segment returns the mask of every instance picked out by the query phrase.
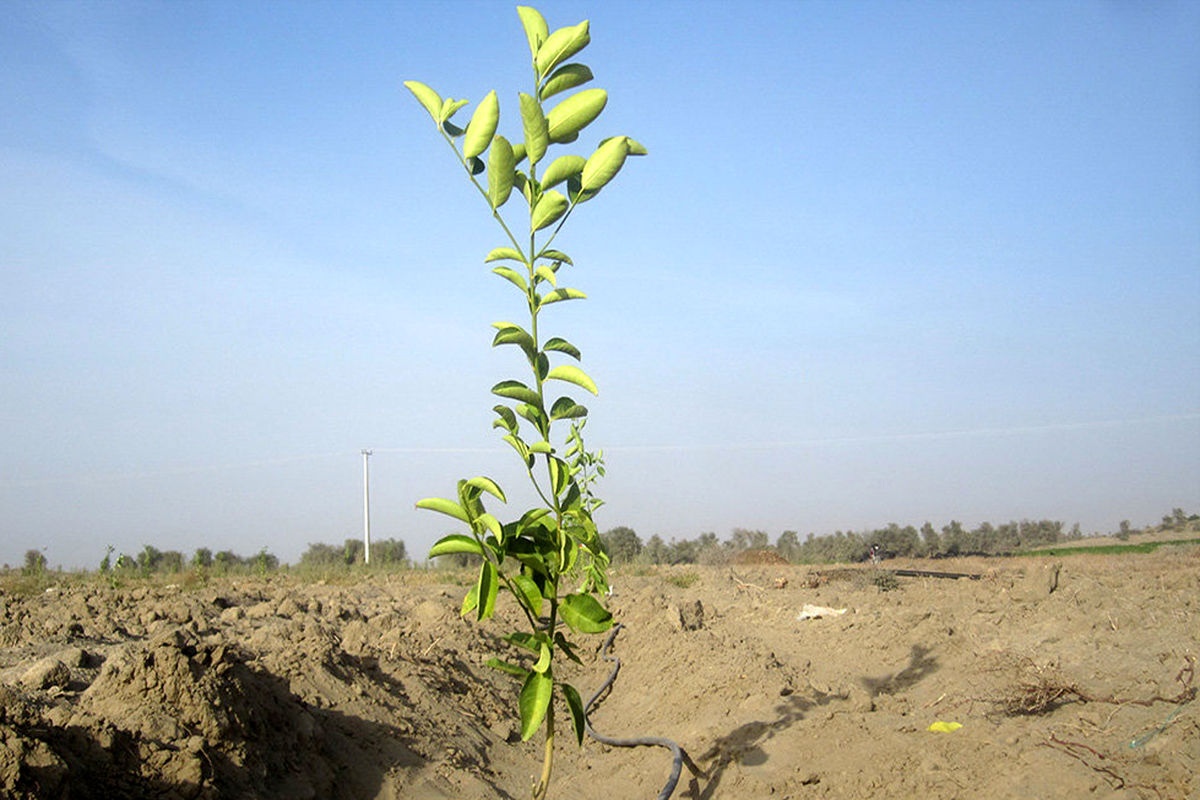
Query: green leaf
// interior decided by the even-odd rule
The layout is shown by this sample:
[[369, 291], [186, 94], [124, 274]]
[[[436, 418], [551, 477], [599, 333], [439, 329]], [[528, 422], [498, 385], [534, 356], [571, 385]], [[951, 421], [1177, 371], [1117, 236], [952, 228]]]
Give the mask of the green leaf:
[[582, 666], [583, 662], [578, 656], [575, 651], [575, 647], [565, 638], [561, 631], [555, 632], [555, 642], [557, 645], [570, 660]]
[[513, 576], [513, 581], [517, 588], [520, 592], [525, 604], [535, 617], [540, 616], [544, 598], [535, 581], [523, 573], [519, 573]]
[[554, 190], [550, 190], [542, 195], [533, 211], [531, 218], [531, 231], [537, 231], [550, 225], [562, 217], [568, 208], [568, 201], [562, 194]]
[[518, 406], [517, 411], [519, 415], [533, 423], [537, 427], [538, 431], [545, 435], [547, 430], [547, 419], [541, 409], [533, 404], [523, 403]]
[[568, 397], [561, 397], [556, 400], [551, 409], [550, 414], [550, 420], [563, 419], [573, 419], [585, 417], [587, 414], [587, 408], [577, 403], [572, 399]]
[[545, 554], [534, 547], [531, 541], [524, 539], [516, 539], [510, 545], [508, 554], [534, 573], [549, 577], [549, 571]]
[[587, 521], [582, 515], [576, 512], [580, 508], [581, 500], [581, 494], [578, 485], [573, 481], [562, 501], [562, 506], [570, 510], [572, 516], [579, 520], [581, 525], [586, 525]]
[[459, 480], [457, 488], [458, 492], [458, 503], [463, 508], [467, 515], [469, 521], [474, 521], [478, 515], [484, 513], [484, 509], [479, 497], [481, 493], [480, 489], [468, 485], [465, 480]]
[[507, 502], [504, 494], [500, 487], [491, 479], [483, 476], [470, 478], [466, 483], [489, 493], [498, 499], [503, 503]]
[[596, 192], [613, 179], [623, 165], [629, 152], [628, 138], [621, 136], [612, 138], [598, 148], [587, 160], [581, 176], [581, 189], [585, 192]]
[[565, 683], [560, 684], [563, 696], [571, 713], [572, 721], [578, 744], [582, 745], [585, 729], [585, 719], [583, 703], [577, 690], [571, 684]]
[[570, 541], [565, 546], [565, 563], [562, 568], [562, 572], [567, 573], [572, 572], [575, 568], [579, 555], [579, 548], [575, 547]]
[[539, 650], [539, 658], [532, 668], [536, 672], [544, 673], [550, 668], [552, 660], [552, 653], [550, 648], [545, 642], [541, 642]]
[[601, 113], [607, 103], [607, 94], [605, 90], [596, 88], [583, 90], [566, 98], [547, 113], [548, 130], [550, 141], [556, 143], [566, 143]]
[[426, 498], [416, 502], [416, 507], [439, 512], [468, 523], [470, 521], [464, 509], [457, 503], [451, 500], [440, 498]]
[[441, 127], [451, 138], [456, 138], [464, 134], [466, 130], [447, 120], [442, 122]]
[[446, 98], [439, 113], [439, 121], [445, 123], [460, 109], [468, 104], [469, 100], [454, 100], [450, 98]]
[[510, 247], [501, 247], [493, 249], [484, 259], [484, 263], [500, 260], [512, 260], [520, 262], [524, 265], [525, 261], [523, 254], [519, 251]]
[[574, 203], [583, 203], [593, 198], [597, 192], [587, 192], [583, 191], [581, 177], [576, 176], [568, 179], [567, 186], [568, 194]]
[[430, 558], [448, 554], [465, 553], [483, 556], [483, 551], [481, 545], [474, 537], [460, 534], [452, 534], [439, 539], [431, 548], [429, 554]]
[[572, 265], [573, 263], [569, 256], [562, 252], [557, 250], [543, 250], [536, 256], [534, 260], [547, 259]]
[[532, 466], [533, 461], [527, 445], [515, 434], [510, 434], [503, 437], [502, 440], [509, 444], [528, 465]]
[[537, 392], [518, 381], [508, 380], [496, 384], [491, 390], [496, 395], [509, 398], [536, 405], [541, 404], [541, 399]]
[[532, 164], [538, 163], [545, 154], [549, 143], [548, 132], [548, 124], [538, 101], [528, 94], [519, 93], [519, 102], [523, 128], [526, 155]]
[[435, 123], [441, 122], [440, 115], [443, 102], [439, 94], [428, 86], [418, 81], [410, 80], [403, 83], [428, 112]]
[[544, 265], [539, 265], [535, 270], [535, 275], [542, 280], [548, 282], [552, 285], [556, 285], [556, 276], [553, 270]]
[[491, 561], [485, 560], [481, 566], [480, 574], [477, 586], [477, 595], [479, 599], [477, 610], [477, 618], [481, 621], [488, 619], [494, 615], [495, 604], [498, 588], [498, 581], [496, 567]]
[[472, 176], [479, 175], [486, 169], [483, 161], [477, 157], [466, 158], [468, 168]]
[[608, 630], [613, 625], [612, 614], [606, 609], [590, 594], [567, 594], [560, 603], [559, 611], [564, 621], [573, 629], [582, 633], [600, 633]]
[[526, 175], [523, 172], [517, 171], [514, 176], [514, 187], [518, 190], [528, 203], [532, 203], [532, 186]]
[[473, 584], [463, 600], [460, 610], [460, 616], [464, 616], [471, 611], [476, 609], [478, 605], [478, 584]]
[[[498, 540], [503, 534], [502, 525], [495, 516], [489, 513], [482, 513], [476, 519], [476, 523], [485, 526], [490, 533]], [[490, 537], [488, 542], [495, 546]]]
[[553, 72], [542, 87], [538, 95], [543, 101], [554, 95], [581, 85], [593, 79], [594, 75], [588, 67], [582, 64], [576, 63], [572, 64], [564, 64]]
[[586, 161], [583, 157], [576, 155], [565, 155], [557, 158], [548, 166], [541, 180], [541, 189], [546, 190], [583, 171]]
[[548, 75], [553, 69], [588, 45], [590, 41], [589, 22], [585, 20], [577, 25], [562, 28], [551, 33], [541, 45], [534, 57], [535, 67], [539, 78]]
[[566, 462], [552, 455], [547, 458], [548, 471], [551, 479], [553, 493], [557, 496], [561, 494], [569, 485], [570, 479], [570, 469]]
[[498, 331], [493, 340], [492, 347], [504, 344], [516, 344], [522, 348], [528, 356], [532, 357], [534, 353], [534, 343], [532, 337], [520, 327], [514, 325], [510, 327], [504, 328]]
[[501, 638], [517, 646], [535, 653], [539, 653], [542, 639], [536, 634], [524, 632], [512, 632]]
[[546, 441], [539, 441], [528, 446], [531, 453], [548, 454], [553, 453], [553, 448], [550, 442]]
[[507, 266], [497, 266], [492, 269], [492, 272], [505, 278], [524, 292], [529, 290], [524, 276]]
[[518, 523], [519, 527], [523, 532], [543, 521], [553, 513], [550, 509], [544, 508], [535, 508], [528, 511], [523, 514]]
[[643, 145], [632, 138], [626, 137], [629, 145], [629, 155], [638, 156], [643, 156], [648, 155], [648, 149]]
[[540, 306], [571, 299], [586, 299], [586, 294], [579, 290], [568, 288], [558, 288], [548, 293], [541, 298]]
[[498, 321], [493, 323], [492, 322], [492, 327], [497, 329], [499, 331], [514, 329], [523, 332], [525, 330], [515, 323], [508, 321]]
[[512, 143], [512, 146], [514, 155], [515, 163], [518, 164], [526, 158], [526, 146], [524, 142]]
[[535, 8], [524, 6], [518, 6], [517, 11], [527, 37], [531, 53], [531, 58], [536, 58], [538, 50], [542, 44], [550, 36], [547, 23], [543, 16]]
[[521, 678], [525, 678], [529, 670], [494, 657], [486, 660], [484, 664], [494, 669], [514, 675]]
[[494, 90], [487, 94], [477, 107], [467, 127], [463, 144], [463, 156], [468, 158], [480, 155], [490, 144], [498, 126], [499, 112], [498, 99]]
[[598, 390], [593, 380], [581, 369], [572, 365], [561, 365], [552, 369], [546, 376], [546, 380], [560, 380], [572, 383], [585, 389], [594, 395], [598, 395]]
[[488, 168], [488, 199], [494, 211], [506, 203], [511, 193], [515, 176], [515, 158], [510, 144], [503, 136], [497, 135], [493, 140], [489, 153]]
[[550, 669], [543, 673], [532, 671], [527, 675], [519, 696], [519, 705], [521, 724], [521, 736], [523, 741], [528, 741], [541, 726], [552, 697], [553, 683]]
[[544, 347], [545, 350], [556, 351], [565, 353], [571, 356], [577, 360], [581, 360], [581, 353], [576, 347], [564, 339], [558, 337], [554, 337], [545, 342]]
[[518, 425], [515, 414], [509, 407], [501, 405], [496, 405], [492, 409], [498, 414], [499, 418], [493, 423], [493, 427], [502, 427], [510, 432], [515, 434], [518, 429]]

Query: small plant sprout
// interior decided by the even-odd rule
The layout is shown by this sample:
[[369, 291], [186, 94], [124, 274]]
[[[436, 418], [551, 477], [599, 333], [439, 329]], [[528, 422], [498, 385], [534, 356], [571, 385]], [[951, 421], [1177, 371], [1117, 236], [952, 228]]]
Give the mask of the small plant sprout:
[[[612, 616], [597, 597], [607, 589], [607, 557], [591, 515], [602, 503], [593, 493], [594, 482], [604, 474], [603, 454], [590, 452], [582, 439], [588, 408], [555, 388], [598, 393], [595, 382], [579, 365], [582, 352], [566, 338], [545, 335], [542, 312], [552, 305], [585, 298], [584, 293], [561, 282], [572, 257], [552, 246], [572, 212], [598, 194], [615, 177], [629, 156], [646, 154], [646, 148], [628, 136], [605, 137], [591, 154], [550, 155], [552, 148], [577, 142], [581, 132], [598, 118], [608, 101], [605, 90], [587, 87], [561, 97], [594, 79], [590, 68], [571, 59], [590, 43], [588, 21], [551, 31], [542, 15], [531, 7], [517, 7], [530, 50], [531, 92], [517, 94], [520, 128], [511, 139], [499, 134], [500, 102], [494, 90], [477, 104], [464, 128], [453, 118], [469, 101], [444, 98], [426, 84], [409, 80], [404, 84], [430, 115], [436, 131], [454, 151], [466, 175], [505, 236], [505, 243], [487, 253], [483, 260], [519, 294], [528, 322], [495, 321], [493, 346], [509, 345], [519, 351], [529, 371], [523, 376], [497, 383], [490, 391], [500, 399], [493, 425], [516, 454], [541, 504], [504, 523], [484, 507], [485, 494], [505, 504], [505, 492], [488, 476], [459, 480], [455, 498], [425, 498], [416, 505], [454, 518], [466, 531], [445, 536], [432, 547], [429, 555], [472, 554], [482, 559], [477, 579], [463, 600], [461, 612], [485, 621], [493, 615], [501, 592], [517, 603], [527, 624], [505, 638], [525, 653], [519, 664], [492, 657], [488, 665], [516, 676], [522, 683], [518, 701], [521, 737], [526, 740], [545, 727], [543, 771], [531, 790], [534, 800], [546, 797], [553, 764], [556, 696], [566, 707], [578, 742], [584, 737], [584, 709], [578, 690], [555, 677], [554, 663], [560, 655], [579, 662], [569, 633], [601, 633], [613, 626]], [[515, 194], [523, 198], [528, 221], [510, 225], [501, 212]]]

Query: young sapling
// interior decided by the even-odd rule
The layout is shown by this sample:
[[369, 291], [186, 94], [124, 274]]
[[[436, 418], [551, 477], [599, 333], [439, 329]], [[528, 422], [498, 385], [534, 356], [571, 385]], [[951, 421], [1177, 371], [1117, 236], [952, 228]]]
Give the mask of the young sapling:
[[[507, 635], [506, 640], [524, 653], [517, 663], [493, 657], [487, 664], [520, 679], [519, 714], [522, 741], [545, 729], [543, 768], [531, 791], [534, 800], [546, 797], [553, 765], [556, 697], [566, 706], [577, 742], [584, 735], [584, 709], [578, 690], [554, 675], [558, 656], [579, 662], [570, 633], [602, 633], [612, 626], [612, 616], [600, 600], [607, 588], [608, 560], [592, 516], [602, 502], [592, 494], [595, 480], [604, 474], [603, 455], [587, 450], [582, 434], [589, 410], [561, 388], [597, 393], [595, 381], [579, 366], [581, 351], [563, 336], [545, 336], [542, 312], [551, 305], [585, 298], [584, 293], [560, 282], [572, 258], [552, 245], [575, 210], [596, 196], [616, 176], [629, 156], [646, 155], [646, 148], [628, 136], [605, 137], [591, 153], [550, 156], [552, 149], [575, 143], [606, 107], [607, 94], [602, 88], [578, 88], [593, 81], [592, 70], [572, 59], [591, 42], [588, 21], [551, 31], [542, 15], [531, 7], [517, 7], [530, 51], [531, 92], [516, 95], [520, 128], [511, 139], [499, 134], [500, 102], [495, 90], [484, 96], [462, 128], [453, 118], [469, 101], [444, 98], [426, 84], [411, 80], [404, 83], [425, 109], [506, 238], [482, 259], [519, 294], [527, 322], [494, 322], [493, 346], [511, 345], [522, 354], [527, 374], [497, 383], [490, 391], [502, 401], [493, 408], [502, 440], [514, 451], [540, 503], [509, 522], [502, 522], [485, 508], [484, 495], [506, 504], [506, 493], [488, 476], [458, 480], [454, 498], [425, 498], [416, 505], [454, 518], [466, 531], [442, 537], [430, 550], [430, 556], [466, 553], [482, 558], [478, 576], [462, 602], [461, 613], [489, 619], [502, 592], [520, 608], [526, 626]], [[527, 222], [509, 224], [501, 212], [516, 194]]]

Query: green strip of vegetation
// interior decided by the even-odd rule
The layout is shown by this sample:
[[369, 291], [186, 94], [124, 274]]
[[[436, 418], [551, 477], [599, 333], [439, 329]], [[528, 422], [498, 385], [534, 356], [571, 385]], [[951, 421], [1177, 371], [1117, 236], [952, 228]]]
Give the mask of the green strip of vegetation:
[[1060, 556], [1082, 554], [1112, 554], [1149, 553], [1163, 546], [1190, 545], [1200, 544], [1200, 538], [1189, 539], [1113, 545], [1082, 546], [1055, 548], [1047, 548], [1028, 551], [1018, 554], [1026, 556]]

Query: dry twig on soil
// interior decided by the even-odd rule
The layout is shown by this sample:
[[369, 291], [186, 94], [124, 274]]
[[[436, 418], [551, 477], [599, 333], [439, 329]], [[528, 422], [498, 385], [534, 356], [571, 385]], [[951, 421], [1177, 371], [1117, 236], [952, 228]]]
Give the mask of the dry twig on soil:
[[733, 579], [740, 587], [758, 589], [756, 590], [764, 591], [763, 587], [755, 584], [742, 581], [736, 574], [731, 571], [731, 575]]

